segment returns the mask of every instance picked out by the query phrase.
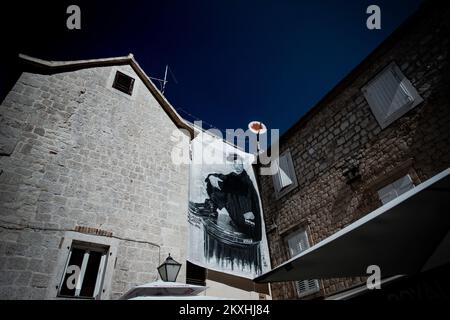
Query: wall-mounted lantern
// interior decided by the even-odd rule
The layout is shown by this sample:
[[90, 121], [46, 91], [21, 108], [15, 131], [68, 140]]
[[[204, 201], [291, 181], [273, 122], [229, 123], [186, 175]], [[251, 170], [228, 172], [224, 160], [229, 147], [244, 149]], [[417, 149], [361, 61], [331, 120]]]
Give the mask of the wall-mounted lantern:
[[160, 265], [157, 269], [160, 276], [163, 281], [170, 282], [175, 282], [179, 272], [181, 268], [181, 264], [177, 262], [171, 257], [169, 252], [169, 256], [166, 258], [165, 262]]

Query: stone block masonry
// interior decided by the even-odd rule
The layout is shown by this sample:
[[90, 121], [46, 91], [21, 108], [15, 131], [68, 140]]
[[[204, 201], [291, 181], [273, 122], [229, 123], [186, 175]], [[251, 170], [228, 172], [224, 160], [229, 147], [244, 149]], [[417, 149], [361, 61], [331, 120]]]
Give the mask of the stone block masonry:
[[[108, 262], [115, 265], [112, 277], [102, 298], [117, 298], [132, 286], [155, 280], [157, 276], [156, 266], [170, 253], [177, 260], [184, 262], [186, 258], [187, 226], [186, 217], [188, 198], [188, 166], [172, 164], [170, 152], [175, 143], [169, 139], [177, 128], [129, 65], [90, 67], [55, 73], [41, 72], [31, 69], [25, 70], [2, 103], [0, 111], [0, 299], [29, 299], [56, 298], [55, 288], [60, 282], [61, 267], [58, 263], [67, 253], [60, 246], [67, 232], [75, 231], [103, 239], [113, 237], [118, 240], [117, 260]], [[131, 97], [111, 87], [112, 80], [117, 70], [135, 78], [134, 91]], [[185, 262], [178, 278], [183, 282], [185, 275]]]
[[[277, 226], [267, 233], [273, 268], [289, 259], [289, 254], [285, 239], [294, 225], [308, 230], [310, 243], [315, 244], [382, 205], [376, 190], [409, 173], [416, 185], [450, 167], [450, 69], [449, 65], [450, 17], [449, 9], [437, 6], [421, 12], [408, 27], [388, 43], [384, 44], [355, 71], [354, 76], [343, 85], [283, 136], [280, 143], [280, 152], [290, 150], [299, 186], [279, 199], [275, 198], [272, 177], [266, 175], [261, 178], [262, 198], [267, 226]], [[378, 124], [361, 90], [364, 85], [392, 61], [396, 62], [405, 76], [409, 79], [424, 101], [383, 130]], [[321, 292], [304, 298], [308, 299], [324, 297], [358, 284], [364, 279], [322, 279]], [[272, 284], [273, 299], [298, 299], [293, 283]], [[354, 161], [357, 165], [362, 178], [349, 185], [343, 171]]]

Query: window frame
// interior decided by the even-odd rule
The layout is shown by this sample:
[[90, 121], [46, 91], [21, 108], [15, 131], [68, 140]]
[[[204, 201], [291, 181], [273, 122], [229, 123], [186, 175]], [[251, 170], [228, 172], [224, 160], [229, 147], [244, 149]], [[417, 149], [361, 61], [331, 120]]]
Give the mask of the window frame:
[[[135, 78], [119, 70], [115, 70], [114, 78], [113, 80], [112, 87], [117, 90], [121, 92], [130, 96], [132, 96], [135, 85]], [[129, 78], [131, 81], [130, 86], [129, 84], [128, 90], [125, 90], [125, 88], [118, 84], [118, 80], [119, 76]]]
[[[128, 68], [128, 66], [112, 66], [109, 71], [108, 76], [104, 83], [105, 88], [113, 94], [119, 96], [132, 102], [136, 101], [138, 93], [142, 85], [142, 82], [139, 76], [133, 70]], [[131, 96], [130, 95], [119, 90], [113, 87], [113, 85], [117, 71], [118, 71], [134, 79], [134, 84]]]
[[279, 155], [277, 159], [274, 161], [272, 161], [272, 166], [275, 162], [279, 164], [279, 159], [282, 157], [287, 157], [287, 163], [289, 167], [289, 173], [293, 175], [288, 177], [292, 180], [292, 184], [283, 188], [280, 187], [279, 180], [279, 171], [277, 167], [276, 173], [272, 175], [272, 179], [274, 188], [275, 189], [275, 193], [274, 193], [277, 200], [281, 198], [287, 194], [298, 186], [298, 182], [295, 170], [295, 168], [290, 150], [288, 149]]
[[113, 293], [112, 290], [112, 282], [116, 261], [117, 263], [117, 256], [120, 240], [110, 237], [106, 237], [73, 231], [66, 231], [61, 239], [58, 257], [56, 263], [56, 271], [52, 277], [52, 281], [53, 285], [49, 286], [46, 293], [46, 299], [73, 299], [80, 300], [83, 298], [75, 298], [71, 296], [58, 296], [61, 280], [63, 277], [66, 270], [66, 265], [68, 262], [68, 254], [73, 242], [84, 242], [99, 246], [109, 247], [108, 256], [108, 262], [105, 269], [103, 279], [103, 284], [99, 294], [94, 299], [100, 300], [105, 299], [109, 299]]
[[[380, 127], [384, 129], [420, 104], [424, 101], [415, 88], [409, 80], [400, 69], [395, 61], [392, 61], [380, 71], [360, 89], [363, 95]], [[370, 86], [373, 85], [382, 76], [387, 72], [392, 72], [398, 82], [399, 86], [405, 87], [403, 89], [413, 99], [411, 103], [402, 106], [390, 114], [386, 114], [378, 104], [377, 106], [369, 94]]]
[[[288, 257], [292, 258], [302, 252], [310, 248], [312, 243], [310, 240], [309, 235], [310, 234], [308, 226], [297, 226], [287, 231], [283, 236], [283, 239], [287, 249]], [[320, 284], [319, 279], [309, 279], [305, 280], [292, 281], [292, 284], [298, 298], [302, 298], [320, 292], [321, 288]], [[291, 252], [291, 248], [289, 245], [289, 239], [299, 234], [300, 233], [304, 233], [304, 239], [306, 240], [307, 248], [294, 255]], [[309, 289], [302, 292], [300, 290], [300, 283], [306, 284], [309, 288], [310, 281], [314, 283], [315, 287]]]
[[[66, 262], [58, 289], [57, 297], [77, 299], [95, 299], [100, 293], [102, 289], [107, 265], [108, 263], [108, 256], [109, 248], [101, 245], [76, 241], [73, 241], [68, 253]], [[81, 280], [81, 284], [80, 288], [75, 290], [75, 295], [66, 295], [61, 293], [64, 283], [66, 279], [67, 270], [72, 255], [73, 249], [77, 249], [84, 250], [84, 254], [81, 267], [79, 278]], [[97, 252], [102, 254], [97, 273], [96, 283], [92, 297], [84, 296], [80, 296], [80, 292], [82, 288], [85, 274], [86, 270], [89, 260], [91, 252]]]
[[[403, 194], [416, 187], [416, 185], [412, 176], [408, 173], [404, 175], [377, 189], [377, 192], [378, 198], [382, 204], [383, 205], [384, 205], [392, 201], [397, 198]], [[398, 181], [404, 178], [408, 176], [410, 184], [412, 184], [412, 188], [409, 189], [399, 194], [398, 190], [400, 190], [398, 188], [394, 188], [394, 184], [398, 183]], [[385, 202], [383, 202], [383, 198], [385, 198], [380, 195], [380, 191], [391, 186], [392, 186], [393, 190], [394, 192], [395, 190], [396, 195], [395, 197]]]

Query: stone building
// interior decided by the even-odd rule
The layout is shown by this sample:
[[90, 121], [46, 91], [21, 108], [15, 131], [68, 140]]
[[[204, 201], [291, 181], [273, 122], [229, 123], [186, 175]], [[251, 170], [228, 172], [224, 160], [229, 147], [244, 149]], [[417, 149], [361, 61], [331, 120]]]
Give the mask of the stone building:
[[[169, 138], [181, 129], [189, 136], [193, 129], [182, 120], [145, 74], [132, 56], [108, 59], [66, 62], [45, 61], [21, 55], [24, 71], [1, 105], [0, 117], [0, 299], [49, 299], [74, 296], [107, 299], [117, 298], [133, 286], [156, 280], [158, 265], [170, 254], [178, 261], [186, 261], [187, 224], [185, 219], [188, 200], [189, 165], [175, 165], [171, 160], [172, 147], [189, 148], [189, 138], [184, 142]], [[82, 288], [68, 288], [66, 272], [69, 265], [78, 265], [84, 278]], [[184, 282], [186, 264], [184, 263], [178, 279]]]
[[[20, 54], [22, 74], [1, 104], [0, 117], [0, 299], [69, 299], [74, 298], [117, 299], [133, 287], [154, 281], [158, 278], [157, 268], [169, 254], [183, 265], [176, 281], [208, 286], [204, 294], [226, 298], [267, 299], [270, 293], [267, 285], [255, 285], [251, 280], [201, 268], [187, 261], [189, 164], [173, 161], [172, 155], [189, 154], [190, 141], [197, 133], [193, 124], [182, 119], [141, 68], [132, 55], [116, 58], [63, 62], [47, 61]], [[75, 275], [81, 274], [81, 288], [70, 288], [68, 283], [75, 283]]]
[[[131, 56], [116, 58], [66, 62], [47, 61], [21, 55], [23, 72], [0, 106], [0, 299], [32, 299], [83, 298], [116, 299], [132, 287], [157, 280], [156, 267], [170, 254], [183, 265], [177, 280], [209, 285], [208, 295], [249, 299], [269, 299], [269, 289], [252, 281], [197, 267], [186, 261], [189, 167], [171, 162], [171, 152], [177, 149], [186, 152], [194, 132], [193, 126], [181, 118]], [[289, 130], [281, 137], [278, 175], [260, 177], [261, 195], [272, 266], [276, 267], [298, 253], [328, 237], [408, 190], [450, 167], [450, 73], [448, 60], [450, 14], [447, 7], [432, 6], [429, 1], [406, 23], [385, 41]], [[333, 278], [271, 284], [273, 299], [311, 299], [328, 297], [362, 283], [363, 278]], [[83, 276], [82, 287], [70, 287], [70, 266], [78, 266]]]
[[[280, 139], [280, 156], [278, 162], [281, 174], [261, 177], [261, 193], [264, 209], [272, 264], [274, 268], [300, 252], [328, 237], [408, 190], [450, 167], [450, 69], [449, 65], [450, 13], [447, 5], [438, 2], [430, 1], [424, 3], [417, 13], [396, 31], [362, 62], [291, 128]], [[364, 278], [333, 278], [271, 284], [273, 299], [310, 299], [327, 297], [361, 283]]]

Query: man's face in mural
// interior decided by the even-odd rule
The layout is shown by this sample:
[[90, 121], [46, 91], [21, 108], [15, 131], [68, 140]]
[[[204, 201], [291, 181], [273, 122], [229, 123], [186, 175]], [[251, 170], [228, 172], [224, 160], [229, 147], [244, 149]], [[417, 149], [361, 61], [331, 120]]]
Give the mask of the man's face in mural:
[[230, 156], [229, 155], [228, 159], [231, 163], [233, 168], [233, 171], [238, 174], [240, 174], [242, 173], [244, 169], [243, 160], [241, 157], [236, 154], [234, 154]]
[[238, 174], [242, 173], [242, 172], [244, 169], [243, 163], [241, 162], [234, 162], [233, 167], [235, 172]]

